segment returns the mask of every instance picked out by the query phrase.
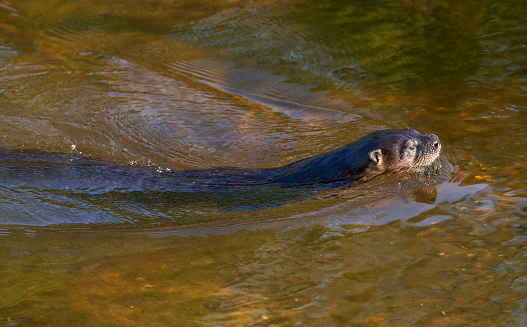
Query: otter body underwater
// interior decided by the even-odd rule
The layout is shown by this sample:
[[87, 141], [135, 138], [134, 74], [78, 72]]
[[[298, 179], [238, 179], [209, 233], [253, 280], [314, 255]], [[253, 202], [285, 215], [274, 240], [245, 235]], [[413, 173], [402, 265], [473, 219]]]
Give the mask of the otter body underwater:
[[37, 152], [21, 152], [17, 150], [7, 150], [0, 154], [0, 184], [9, 188], [60, 189], [80, 193], [101, 193], [111, 191], [173, 191], [182, 192], [195, 189], [217, 187], [235, 187], [272, 184], [281, 185], [300, 185], [349, 181], [353, 183], [365, 182], [383, 173], [394, 173], [416, 169], [430, 165], [439, 156], [441, 145], [438, 137], [433, 134], [422, 134], [413, 129], [378, 131], [367, 135], [354, 142], [331, 151], [294, 162], [280, 167], [259, 169], [239, 168], [219, 168], [160, 172], [147, 167], [122, 165], [115, 163], [74, 155]]

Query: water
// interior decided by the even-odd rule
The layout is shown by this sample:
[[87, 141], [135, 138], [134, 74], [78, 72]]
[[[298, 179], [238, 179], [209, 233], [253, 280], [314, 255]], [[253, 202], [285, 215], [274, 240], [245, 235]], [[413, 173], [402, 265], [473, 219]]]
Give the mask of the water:
[[[17, 178], [0, 180], [0, 325], [13, 326], [167, 326], [527, 326], [526, 143], [527, 6], [517, 1], [417, 1], [287, 1], [217, 2], [205, 1], [1, 1], [0, 11], [0, 166], [21, 165]], [[439, 135], [443, 146], [440, 167], [421, 175], [388, 175], [359, 186], [282, 188], [274, 186], [147, 192], [140, 189], [89, 189], [89, 183], [110, 180], [118, 187], [129, 181], [101, 171], [97, 179], [85, 179], [87, 192], [67, 190], [72, 170], [60, 168], [52, 188], [19, 185], [16, 181], [36, 182], [26, 166], [48, 167], [82, 161], [88, 166], [100, 160], [113, 169], [155, 174], [159, 171], [220, 167], [271, 168], [343, 146], [374, 130], [407, 128]]]

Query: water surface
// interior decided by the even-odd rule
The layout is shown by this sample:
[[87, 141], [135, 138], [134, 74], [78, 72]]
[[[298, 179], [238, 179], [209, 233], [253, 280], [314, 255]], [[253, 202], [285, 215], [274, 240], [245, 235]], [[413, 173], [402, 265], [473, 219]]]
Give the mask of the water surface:
[[[76, 1], [0, 0], [0, 170], [15, 166], [18, 172], [0, 180], [0, 325], [13, 326], [167, 326], [522, 326], [527, 324], [526, 138], [527, 7], [518, 1], [350, 1], [249, 1]], [[135, 184], [138, 178], [176, 170], [227, 167], [262, 168], [275, 167], [340, 147], [378, 129], [398, 129], [408, 127], [439, 136], [443, 145], [440, 167], [418, 175], [384, 176], [359, 186], [318, 186], [291, 188], [264, 186], [166, 190], [146, 190]], [[72, 189], [71, 168], [80, 162], [91, 169], [87, 177]], [[59, 167], [44, 186], [28, 172], [52, 170]], [[127, 172], [118, 180], [111, 168]], [[110, 185], [98, 188], [89, 186], [109, 180]]]

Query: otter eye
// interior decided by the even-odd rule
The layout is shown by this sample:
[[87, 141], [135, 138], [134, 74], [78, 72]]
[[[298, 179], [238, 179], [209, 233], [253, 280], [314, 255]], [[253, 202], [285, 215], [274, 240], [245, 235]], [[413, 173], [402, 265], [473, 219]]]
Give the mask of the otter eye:
[[413, 140], [407, 140], [403, 145], [401, 149], [401, 158], [408, 158], [410, 159], [415, 157], [417, 152], [417, 145], [415, 141]]

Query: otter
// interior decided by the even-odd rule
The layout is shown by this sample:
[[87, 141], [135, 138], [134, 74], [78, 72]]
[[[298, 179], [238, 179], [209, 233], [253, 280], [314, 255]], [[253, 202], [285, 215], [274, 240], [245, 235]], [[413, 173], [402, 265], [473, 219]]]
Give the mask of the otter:
[[378, 131], [365, 136], [354, 142], [326, 153], [317, 155], [279, 167], [258, 169], [242, 168], [219, 168], [161, 172], [147, 167], [121, 165], [114, 163], [75, 155], [53, 154], [38, 152], [21, 154], [14, 151], [4, 151], [0, 156], [0, 183], [8, 187], [22, 188], [27, 187], [41, 189], [60, 189], [78, 193], [93, 193], [140, 191], [157, 191], [182, 192], [220, 187], [225, 188], [256, 185], [301, 185], [349, 181], [355, 183], [365, 182], [379, 175], [390, 172], [394, 173], [415, 169], [429, 165], [439, 156], [441, 145], [438, 137], [433, 134], [422, 134], [413, 129], [408, 128], [403, 130], [390, 130]]

